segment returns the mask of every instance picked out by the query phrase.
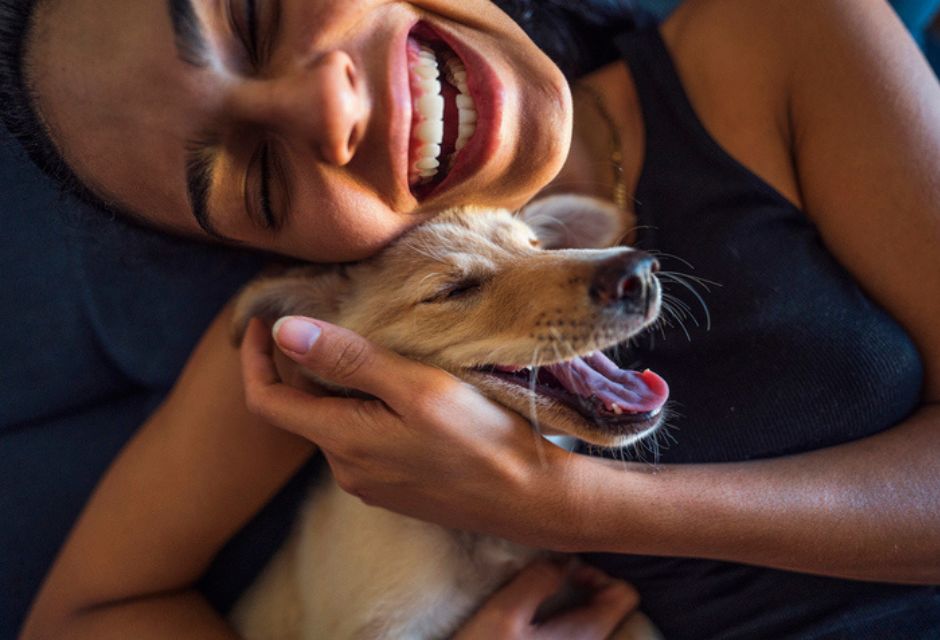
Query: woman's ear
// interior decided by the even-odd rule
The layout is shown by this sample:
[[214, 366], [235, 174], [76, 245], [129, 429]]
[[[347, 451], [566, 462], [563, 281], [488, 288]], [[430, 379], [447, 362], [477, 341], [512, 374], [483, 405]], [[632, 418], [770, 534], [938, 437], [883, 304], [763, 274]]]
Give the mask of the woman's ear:
[[583, 195], [565, 194], [536, 199], [524, 207], [520, 212], [520, 216], [537, 234], [543, 247], [549, 249], [576, 248], [599, 248], [613, 246], [619, 243], [626, 233], [623, 212], [611, 202]]
[[255, 316], [271, 322], [288, 315], [301, 315], [329, 321], [335, 317], [348, 286], [348, 280], [341, 267], [308, 266], [289, 270], [276, 276], [264, 276], [250, 282], [237, 297], [231, 328], [232, 338], [236, 345], [240, 344], [249, 320]]

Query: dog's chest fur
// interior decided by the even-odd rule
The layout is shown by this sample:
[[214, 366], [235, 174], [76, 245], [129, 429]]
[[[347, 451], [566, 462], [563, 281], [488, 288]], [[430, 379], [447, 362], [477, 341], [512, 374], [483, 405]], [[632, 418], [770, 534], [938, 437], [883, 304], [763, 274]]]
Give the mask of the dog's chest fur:
[[359, 499], [343, 492], [329, 477], [313, 490], [289, 539], [234, 610], [231, 621], [247, 640], [292, 640], [381, 638], [414, 639], [446, 638], [492, 593], [539, 552], [495, 538], [452, 531], [363, 504]]

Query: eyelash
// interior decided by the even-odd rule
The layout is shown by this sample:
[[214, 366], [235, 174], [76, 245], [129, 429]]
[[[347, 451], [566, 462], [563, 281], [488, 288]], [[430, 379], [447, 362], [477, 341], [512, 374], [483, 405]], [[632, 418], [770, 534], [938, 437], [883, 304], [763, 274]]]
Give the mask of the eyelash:
[[277, 220], [270, 214], [273, 209], [271, 202], [271, 157], [271, 151], [270, 144], [264, 142], [260, 154], [260, 174], [259, 178], [261, 211], [265, 228], [272, 230], [277, 228]]
[[[257, 70], [260, 61], [256, 30], [251, 27], [256, 24], [258, 18], [256, 0], [238, 0], [243, 8], [242, 12], [236, 12], [233, 1], [228, 4], [228, 16], [231, 28], [245, 51], [247, 58], [252, 70]], [[244, 25], [235, 17], [240, 13], [244, 16]]]
[[[246, 201], [247, 210], [257, 212], [253, 217], [263, 229], [276, 232], [281, 222], [273, 215], [271, 185], [277, 164], [277, 155], [272, 151], [270, 142], [263, 142], [250, 161], [248, 175], [258, 174], [257, 183], [260, 189], [257, 198], [252, 198], [254, 206]], [[258, 0], [232, 0], [227, 5], [228, 20], [232, 31], [244, 50], [251, 73], [259, 72], [264, 54], [260, 51], [263, 44], [258, 33], [259, 27]], [[275, 1], [273, 19], [279, 23], [280, 15], [278, 5]], [[245, 189], [247, 199], [251, 190]], [[236, 1], [241, 11], [236, 10]], [[244, 20], [238, 19], [239, 14]], [[252, 169], [257, 165], [257, 171]]]

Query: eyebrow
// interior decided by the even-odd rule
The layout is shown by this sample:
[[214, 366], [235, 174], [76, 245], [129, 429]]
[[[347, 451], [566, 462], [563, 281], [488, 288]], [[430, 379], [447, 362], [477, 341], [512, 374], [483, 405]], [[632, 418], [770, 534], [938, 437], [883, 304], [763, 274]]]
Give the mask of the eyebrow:
[[202, 25], [196, 13], [192, 0], [168, 0], [168, 7], [175, 37], [175, 42], [179, 57], [185, 62], [196, 67], [206, 67], [209, 63], [207, 55], [209, 48], [208, 41], [203, 31]]
[[199, 225], [208, 235], [221, 240], [229, 240], [219, 232], [212, 223], [209, 213], [209, 203], [212, 181], [213, 181], [214, 155], [211, 144], [204, 142], [195, 142], [187, 145], [186, 166], [186, 178], [187, 192], [193, 215]]
[[[203, 141], [196, 141], [188, 144], [185, 163], [187, 193], [193, 215], [201, 228], [210, 236], [220, 240], [229, 240], [212, 225], [209, 213], [209, 201], [212, 183], [214, 162], [213, 144]], [[209, 63], [208, 55], [209, 45], [200, 20], [195, 10], [192, 0], [168, 0], [167, 5], [174, 33], [174, 40], [179, 58], [186, 63], [197, 68], [205, 68]]]

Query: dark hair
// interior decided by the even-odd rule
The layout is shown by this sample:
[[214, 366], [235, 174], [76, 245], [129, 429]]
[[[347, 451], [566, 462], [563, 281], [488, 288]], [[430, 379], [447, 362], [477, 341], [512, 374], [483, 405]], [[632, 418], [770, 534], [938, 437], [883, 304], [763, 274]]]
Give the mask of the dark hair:
[[[80, 181], [52, 141], [37, 109], [35, 97], [27, 79], [26, 56], [33, 33], [34, 17], [38, 8], [45, 0], [0, 0], [0, 112], [4, 125], [19, 142], [36, 165], [67, 193], [92, 206], [134, 221], [138, 218], [112, 202], [105, 201]], [[634, 27], [632, 0], [494, 0], [496, 4], [506, 11], [561, 68], [570, 79], [591, 71], [617, 56], [611, 43], [612, 35]]]
[[614, 36], [637, 27], [637, 12], [633, 0], [492, 0], [521, 26], [533, 40], [562, 70], [568, 78], [572, 80], [616, 59], [618, 55], [613, 43]]

